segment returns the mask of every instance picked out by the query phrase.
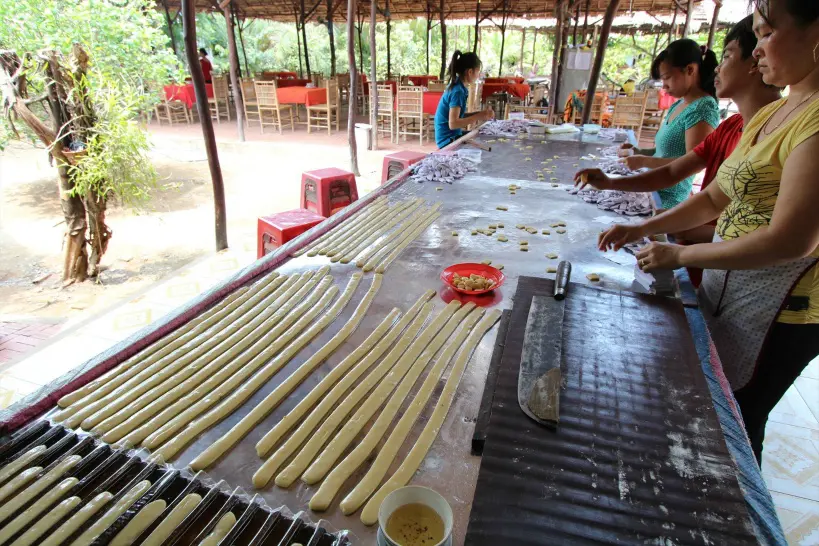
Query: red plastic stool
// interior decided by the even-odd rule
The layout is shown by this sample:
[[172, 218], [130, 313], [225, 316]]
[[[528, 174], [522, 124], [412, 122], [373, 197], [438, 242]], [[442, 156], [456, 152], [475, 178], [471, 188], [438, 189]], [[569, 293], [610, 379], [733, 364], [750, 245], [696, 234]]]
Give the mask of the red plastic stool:
[[354, 174], [337, 168], [328, 168], [304, 172], [302, 176], [301, 201], [301, 208], [310, 210], [326, 218], [358, 199], [357, 188]]
[[324, 217], [308, 210], [297, 209], [258, 218], [257, 231], [257, 258], [261, 258], [269, 252], [295, 238], [309, 229], [325, 220]]
[[383, 185], [386, 181], [397, 175], [410, 166], [421, 161], [427, 154], [418, 152], [408, 151], [402, 151], [386, 155], [383, 160], [381, 185]]

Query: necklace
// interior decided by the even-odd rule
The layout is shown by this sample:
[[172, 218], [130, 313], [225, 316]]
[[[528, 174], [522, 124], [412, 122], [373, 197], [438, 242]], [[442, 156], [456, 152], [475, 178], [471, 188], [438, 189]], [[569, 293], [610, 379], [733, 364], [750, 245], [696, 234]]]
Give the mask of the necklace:
[[792, 113], [815, 96], [819, 91], [819, 89], [817, 89], [800, 102], [785, 115], [779, 123], [772, 129], [768, 130], [768, 125], [773, 116], [767, 120], [763, 128], [762, 133], [767, 136], [779, 128], [788, 118]]

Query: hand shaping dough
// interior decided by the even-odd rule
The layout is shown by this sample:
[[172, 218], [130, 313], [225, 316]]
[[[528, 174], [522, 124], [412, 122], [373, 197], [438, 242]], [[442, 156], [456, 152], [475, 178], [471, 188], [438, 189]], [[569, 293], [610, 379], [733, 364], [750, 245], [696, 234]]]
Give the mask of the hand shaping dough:
[[139, 536], [148, 527], [160, 516], [165, 509], [167, 504], [165, 500], [156, 500], [144, 506], [125, 526], [113, 539], [109, 544], [112, 546], [130, 546]]
[[162, 546], [177, 526], [198, 506], [202, 499], [201, 495], [195, 494], [189, 494], [181, 500], [179, 504], [166, 516], [144, 541], [141, 546]]
[[[305, 362], [228, 432], [217, 440], [189, 464], [193, 470], [201, 470], [208, 467], [245, 436], [248, 432], [277, 407], [279, 403], [297, 387], [313, 370], [327, 359], [359, 326], [377, 293], [381, 285], [383, 276], [375, 274], [371, 287], [358, 306], [348, 321], [335, 336]], [[394, 321], [399, 311], [393, 310], [390, 325]]]
[[198, 545], [201, 546], [217, 546], [220, 541], [227, 535], [236, 523], [237, 519], [233, 513], [228, 512], [222, 516], [211, 533]]
[[91, 543], [111, 525], [137, 501], [151, 486], [151, 481], [145, 480], [137, 484], [117, 501], [105, 514], [90, 525], [76, 540], [71, 543], [71, 546], [85, 546]]
[[[264, 457], [286, 433], [290, 431], [331, 388], [334, 388], [328, 397], [337, 399], [368, 369], [384, 354], [401, 333], [416, 317], [423, 307], [423, 317], [429, 316], [433, 305], [425, 303], [436, 293], [430, 290], [420, 297], [393, 329], [388, 328], [393, 322], [386, 320], [355, 350], [343, 360], [286, 415], [256, 446], [257, 454]], [[338, 393], [334, 387], [339, 382]], [[417, 329], [423, 324], [422, 320]]]
[[[109, 492], [102, 492], [96, 496], [60, 526], [42, 542], [40, 546], [57, 546], [61, 544], [78, 529], [82, 526], [109, 502], [113, 499], [113, 495]], [[58, 505], [58, 509], [73, 499], [77, 499], [75, 506], [81, 501], [76, 496]], [[46, 531], [50, 525], [42, 530], [40, 534]], [[63, 518], [61, 515], [55, 522]], [[71, 509], [65, 511], [67, 514]]]
[[57, 502], [75, 485], [80, 481], [76, 478], [67, 478], [51, 489], [44, 495], [0, 530], [0, 544], [5, 544], [9, 539], [36, 519], [44, 512]]
[[[76, 508], [82, 502], [79, 497], [74, 496], [67, 499], [48, 512], [32, 526], [27, 531], [11, 544], [11, 546], [30, 546], [36, 544], [39, 546], [54, 546], [60, 543], [50, 540], [56, 533], [51, 535], [46, 541], [41, 542], [37, 542], [39, 538], [66, 515]], [[61, 541], [65, 539], [65, 535], [62, 535]]]
[[31, 485], [8, 501], [0, 509], [0, 524], [14, 513], [19, 507], [24, 506], [32, 500], [40, 495], [60, 478], [65, 473], [75, 466], [82, 458], [78, 455], [73, 455], [62, 460], [50, 470], [45, 473]]
[[366, 525], [372, 525], [377, 522], [379, 508], [386, 495], [407, 483], [412, 477], [420, 465], [437, 436], [451, 406], [464, 371], [472, 353], [479, 343], [485, 332], [499, 319], [501, 314], [501, 310], [493, 310], [484, 317], [478, 327], [473, 331], [460, 351], [431, 417], [424, 428], [415, 444], [399, 468], [393, 475], [375, 494], [366, 504], [361, 516], [361, 521]]
[[27, 451], [16, 459], [4, 466], [0, 472], [0, 484], [4, 483], [9, 479], [17, 474], [21, 470], [27, 466], [38, 456], [46, 450], [46, 445], [39, 445]]

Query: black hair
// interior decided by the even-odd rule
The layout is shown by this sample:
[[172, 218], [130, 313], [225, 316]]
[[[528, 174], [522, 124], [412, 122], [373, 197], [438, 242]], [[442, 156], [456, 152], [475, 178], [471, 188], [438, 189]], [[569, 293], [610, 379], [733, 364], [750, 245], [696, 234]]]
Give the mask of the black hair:
[[199, 51], [202, 55], [207, 56], [207, 50], [206, 52], [205, 48], [200, 48]]
[[651, 77], [656, 80], [660, 79], [660, 66], [664, 61], [674, 67], [682, 69], [691, 64], [695, 64], [699, 67], [700, 88], [712, 97], [716, 97], [715, 80], [715, 70], [718, 64], [716, 54], [703, 46], [698, 45], [693, 39], [681, 39], [673, 42], [654, 59], [651, 68]]
[[798, 26], [806, 27], [819, 20], [819, 4], [816, 0], [750, 0], [750, 5], [754, 7], [766, 21], [770, 24], [770, 10], [772, 1], [783, 4], [785, 10], [796, 22]]
[[480, 68], [482, 63], [478, 56], [473, 52], [462, 53], [460, 50], [456, 50], [453, 54], [447, 73], [448, 83], [448, 87], [452, 86], [458, 78], [462, 78], [466, 71], [472, 69]]
[[747, 59], [751, 57], [757, 44], [757, 38], [753, 31], [753, 16], [749, 15], [734, 25], [729, 31], [725, 37], [723, 44], [724, 49], [730, 43], [735, 41], [741, 50], [742, 59]]

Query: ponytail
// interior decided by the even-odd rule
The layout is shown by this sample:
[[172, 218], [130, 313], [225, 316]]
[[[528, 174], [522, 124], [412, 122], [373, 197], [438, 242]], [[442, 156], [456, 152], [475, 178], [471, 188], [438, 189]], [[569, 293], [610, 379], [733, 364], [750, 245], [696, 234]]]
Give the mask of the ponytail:
[[660, 64], [665, 62], [674, 67], [682, 69], [693, 63], [698, 66], [700, 88], [706, 93], [716, 98], [715, 77], [715, 70], [719, 63], [715, 53], [704, 46], [700, 46], [694, 41], [690, 39], [681, 39], [673, 42], [654, 59], [651, 68], [651, 75], [653, 79], [660, 79]]
[[457, 80], [463, 77], [467, 70], [480, 68], [482, 63], [476, 54], [472, 52], [463, 53], [457, 49], [453, 54], [447, 73], [447, 86], [452, 87]]

